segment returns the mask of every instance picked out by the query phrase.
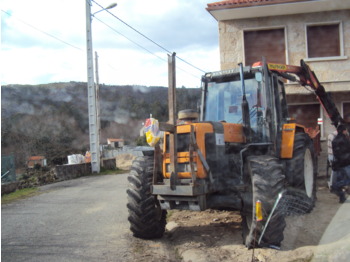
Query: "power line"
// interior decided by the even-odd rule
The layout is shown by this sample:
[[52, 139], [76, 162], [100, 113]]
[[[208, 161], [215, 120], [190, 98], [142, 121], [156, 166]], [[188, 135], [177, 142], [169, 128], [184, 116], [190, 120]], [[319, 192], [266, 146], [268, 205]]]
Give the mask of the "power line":
[[[114, 17], [133, 30], [144, 37], [145, 38], [153, 43], [169, 54], [173, 53], [170, 51], [158, 44], [156, 42], [149, 38], [139, 31], [112, 13], [107, 9], [106, 9], [95, 1], [91, 0], [92, 1], [98, 5], [101, 9], [102, 10], [106, 11]], [[143, 46], [132, 40], [126, 36], [115, 29], [111, 26], [99, 19], [93, 15], [92, 15], [94, 18], [109, 28], [116, 33], [122, 36], [134, 44], [152, 55], [153, 55], [163, 61], [167, 62], [167, 60], [162, 58]], [[199, 70], [205, 73], [206, 72], [192, 65], [186, 61], [181, 58], [177, 56], [178, 59]], [[198, 77], [177, 66], [177, 68], [186, 73], [193, 76], [193, 77], [197, 78]]]
[[[80, 51], [86, 51], [69, 43], [53, 35], [38, 28], [28, 23], [23, 20], [18, 18], [7, 12], [1, 9], [2, 12], [24, 24], [29, 27], [39, 32], [56, 40], [67, 45], [76, 49]], [[107, 65], [113, 69], [113, 70], [117, 70], [108, 63]], [[130, 41], [132, 41], [132, 40], [123, 35], [126, 38]], [[97, 18], [95, 19], [99, 20], [102, 24], [103, 22]], [[159, 57], [157, 57], [165, 61], [167, 61], [163, 59]], [[138, 45], [135, 41], [134, 44]], [[108, 26], [107, 24], [104, 25]], [[114, 29], [112, 28], [111, 28], [112, 30]], [[140, 46], [141, 48], [143, 47], [141, 46]]]
[[114, 32], [122, 36], [128, 40], [142, 49], [153, 55], [162, 60], [166, 62], [168, 60], [166, 60], [155, 54], [146, 48], [142, 46], [136, 42], [132, 40], [112, 27], [96, 17], [93, 17], [101, 23], [108, 27], [109, 28]]
[[29, 27], [33, 28], [33, 29], [54, 39], [61, 42], [78, 50], [83, 51], [82, 49], [67, 42], [51, 34], [39, 29], [36, 27], [20, 19], [15, 17], [9, 13], [1, 9], [1, 11], [11, 17], [15, 18], [15, 19]]
[[[2, 12], [15, 19], [29, 27], [30, 27], [38, 31], [43, 34], [52, 38], [58, 41], [76, 49], [80, 51], [86, 51], [69, 43], [53, 35], [38, 28], [24, 21], [1, 9]], [[106, 64], [114, 70], [117, 70], [113, 67], [108, 63]], [[98, 20], [97, 17], [96, 19]]]
[[[114, 32], [122, 36], [137, 46], [154, 56], [165, 62], [167, 62], [167, 60], [159, 56], [148, 49], [139, 44], [126, 36], [115, 29], [106, 23], [96, 17], [94, 17], [96, 20], [103, 24], [107, 27], [111, 29]], [[176, 66], [178, 69], [196, 78], [198, 78], [199, 77], [185, 70], [180, 67]]]
[[[151, 42], [156, 45], [163, 50], [170, 54], [172, 54], [172, 52], [168, 50], [148, 37], [124, 21], [112, 13], [107, 9], [106, 10], [107, 12], [115, 18], [130, 28], [134, 31], [136, 32]], [[94, 0], [90, 0], [93, 2], [101, 8], [104, 9], [104, 7], [95, 1]]]
[[[26, 22], [1, 9], [2, 12], [24, 24], [29, 27], [47, 36], [76, 49], [80, 51], [86, 51], [81, 48], [67, 42], [57, 37]], [[163, 58], [152, 52], [143, 46], [134, 41], [118, 31], [111, 26], [94, 16], [94, 18], [109, 28], [114, 32], [122, 36], [140, 48], [151, 54], [161, 60], [165, 62], [167, 62], [167, 60]], [[106, 11], [133, 30], [165, 51], [169, 54], [173, 54], [170, 51], [158, 44], [154, 41], [143, 34], [110, 12], [106, 8]], [[204, 72], [206, 71], [204, 71], [195, 66], [183, 59], [177, 56], [178, 59], [198, 70]], [[196, 78], [198, 78], [199, 77], [177, 66], [178, 69]], [[102, 8], [104, 8], [93, 0], [91, 0], [95, 3]], [[112, 65], [111, 68], [113, 68]]]
[[205, 71], [201, 69], [186, 61], [180, 57], [177, 56], [177, 58], [185, 63], [198, 70], [202, 72], [203, 73], [207, 73]]
[[[115, 15], [107, 9], [104, 10], [108, 12], [108, 13], [121, 22], [131, 29], [157, 46], [168, 53], [168, 54], [172, 54], [173, 52], [170, 51], [153, 40], [142, 33], [138, 30], [133, 27], [126, 22], [121, 19]], [[190, 66], [204, 73], [206, 72], [183, 59], [177, 56], [177, 58]], [[103, 9], [105, 8], [94, 0], [90, 0], [93, 2], [101, 8]]]

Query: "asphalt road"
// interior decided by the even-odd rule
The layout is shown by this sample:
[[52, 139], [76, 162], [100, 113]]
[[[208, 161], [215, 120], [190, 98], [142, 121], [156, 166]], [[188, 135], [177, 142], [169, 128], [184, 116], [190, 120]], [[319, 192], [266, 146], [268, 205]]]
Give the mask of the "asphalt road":
[[133, 261], [133, 252], [135, 248], [133, 244], [133, 238], [130, 233], [127, 218], [126, 200], [127, 174], [114, 175], [87, 177], [53, 184], [41, 187], [42, 194], [2, 206], [1, 223], [1, 261], [6, 262], [33, 261], [37, 262], [46, 261]]

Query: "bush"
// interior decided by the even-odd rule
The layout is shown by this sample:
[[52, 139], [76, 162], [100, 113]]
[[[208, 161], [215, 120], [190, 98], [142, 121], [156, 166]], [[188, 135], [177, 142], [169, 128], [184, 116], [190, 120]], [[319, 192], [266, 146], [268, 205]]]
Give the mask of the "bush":
[[146, 136], [145, 135], [138, 137], [135, 141], [135, 142], [137, 146], [148, 146], [148, 144], [146, 140]]
[[37, 163], [34, 165], [34, 169], [36, 170], [40, 170], [41, 169], [41, 165]]

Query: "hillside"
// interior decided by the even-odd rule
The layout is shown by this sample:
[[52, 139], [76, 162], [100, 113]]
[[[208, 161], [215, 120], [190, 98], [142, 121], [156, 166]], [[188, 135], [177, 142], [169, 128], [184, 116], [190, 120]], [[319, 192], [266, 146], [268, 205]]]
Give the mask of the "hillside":
[[[8, 85], [1, 88], [1, 110], [2, 124], [1, 134], [2, 144], [2, 154], [15, 153], [17, 165], [23, 165], [29, 155], [45, 155], [50, 162], [61, 162], [60, 160], [70, 154], [83, 153], [89, 148], [88, 131], [87, 98], [87, 83], [69, 82], [70, 83], [56, 83], [41, 85]], [[107, 138], [123, 138], [131, 145], [138, 137], [142, 122], [151, 115], [161, 121], [166, 121], [168, 117], [167, 106], [168, 89], [163, 87], [127, 86], [120, 86], [100, 85], [101, 143], [106, 143]], [[195, 109], [199, 101], [200, 89], [177, 88], [178, 110], [190, 108]]]

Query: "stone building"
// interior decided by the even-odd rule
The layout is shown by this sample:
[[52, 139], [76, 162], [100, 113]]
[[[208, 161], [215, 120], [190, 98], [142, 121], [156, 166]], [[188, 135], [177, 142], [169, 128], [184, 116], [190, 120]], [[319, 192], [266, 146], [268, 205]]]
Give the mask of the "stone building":
[[115, 148], [122, 148], [124, 145], [124, 139], [123, 139], [107, 138], [107, 143], [110, 147]]
[[[309, 65], [325, 88], [331, 95], [341, 115], [345, 118], [350, 115], [350, 1], [345, 0], [229, 0], [207, 4], [207, 10], [218, 22], [221, 70], [236, 67], [241, 61], [245, 65], [249, 65], [265, 56], [267, 61], [293, 65], [299, 65], [302, 58]], [[286, 90], [290, 116], [296, 118], [298, 122], [303, 124], [307, 127], [316, 127], [320, 122], [321, 140], [325, 140], [334, 129], [325, 111], [311, 91], [294, 83], [286, 82]], [[321, 148], [326, 151], [324, 142]]]
[[36, 164], [37, 165], [41, 167], [43, 167], [47, 166], [47, 159], [43, 156], [32, 156], [28, 158], [27, 165], [28, 168], [35, 168]]

